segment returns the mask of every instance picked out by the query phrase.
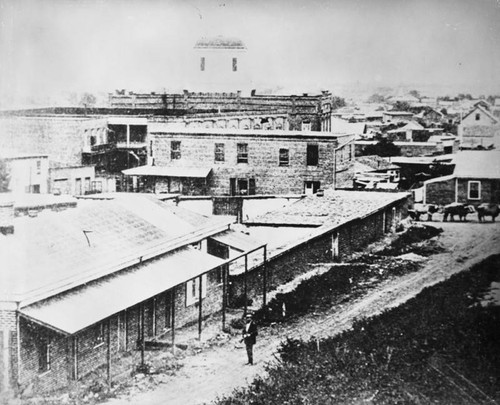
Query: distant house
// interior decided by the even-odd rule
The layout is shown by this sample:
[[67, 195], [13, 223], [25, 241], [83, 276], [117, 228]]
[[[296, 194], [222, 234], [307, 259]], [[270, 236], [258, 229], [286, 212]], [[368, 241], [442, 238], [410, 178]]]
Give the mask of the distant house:
[[424, 182], [424, 203], [442, 204], [446, 204], [454, 202], [472, 204], [477, 205], [481, 203], [500, 203], [500, 152], [496, 151], [462, 151], [456, 155], [454, 160], [455, 166], [453, 174], [429, 180]]
[[8, 189], [13, 193], [47, 193], [49, 185], [49, 166], [48, 155], [44, 154], [30, 153], [20, 153], [13, 151], [2, 150], [0, 153], [0, 160], [4, 160], [10, 179]]
[[404, 134], [405, 139], [403, 140], [410, 141], [414, 140], [414, 133], [418, 132], [422, 132], [426, 129], [416, 121], [409, 121], [406, 125], [400, 128], [395, 129], [391, 130], [388, 131], [389, 134]]
[[467, 149], [500, 147], [500, 118], [495, 117], [491, 112], [486, 109], [481, 105], [478, 105], [464, 116], [458, 127], [458, 135], [460, 139], [462, 148]]
[[45, 213], [36, 218], [14, 216], [12, 203], [0, 203], [0, 228], [6, 235], [0, 235], [0, 255], [3, 259], [0, 289], [0, 333], [3, 349], [0, 353], [0, 395], [12, 388], [23, 390], [29, 385], [34, 392], [56, 390], [99, 370], [110, 380], [125, 371], [120, 360], [123, 356], [133, 357], [138, 365], [146, 342], [162, 337], [174, 340], [176, 329], [188, 323], [198, 322], [201, 334], [201, 320], [208, 315], [224, 309], [227, 273], [231, 261], [265, 246], [231, 229], [232, 220], [227, 217], [204, 216], [162, 202], [152, 197], [126, 195], [113, 200], [79, 201], [78, 206], [59, 213]]
[[402, 111], [387, 111], [383, 112], [383, 121], [384, 123], [388, 123], [407, 122], [411, 120], [414, 114], [412, 112]]

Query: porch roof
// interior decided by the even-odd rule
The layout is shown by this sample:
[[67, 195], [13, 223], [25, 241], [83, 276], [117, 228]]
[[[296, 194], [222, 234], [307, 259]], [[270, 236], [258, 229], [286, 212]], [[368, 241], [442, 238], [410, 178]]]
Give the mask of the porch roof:
[[249, 236], [243, 233], [232, 230], [229, 230], [211, 237], [213, 239], [221, 243], [243, 252], [248, 251], [254, 250], [260, 247], [262, 247], [267, 244], [256, 240]]
[[72, 335], [92, 325], [117, 313], [133, 306], [220, 266], [224, 261], [214, 256], [199, 251], [190, 247], [186, 247], [168, 254], [158, 259], [147, 262], [130, 270], [113, 275], [88, 284], [82, 287], [33, 305], [20, 309], [20, 314], [29, 319], [66, 335]]
[[121, 171], [123, 174], [131, 176], [146, 176], [169, 177], [199, 178], [206, 178], [213, 168], [203, 167], [175, 166], [157, 166], [145, 165]]

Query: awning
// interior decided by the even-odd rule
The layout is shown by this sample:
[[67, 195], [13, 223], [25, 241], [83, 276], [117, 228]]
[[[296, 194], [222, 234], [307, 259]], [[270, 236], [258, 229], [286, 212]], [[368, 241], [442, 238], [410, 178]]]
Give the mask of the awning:
[[146, 176], [169, 177], [203, 178], [207, 177], [212, 169], [210, 168], [193, 167], [177, 166], [154, 166], [146, 165], [124, 170], [121, 172], [126, 175], [133, 176]]
[[183, 248], [161, 258], [144, 264], [139, 267], [92, 283], [69, 293], [43, 301], [43, 303], [29, 306], [21, 309], [20, 313], [29, 319], [64, 334], [71, 335], [115, 314], [133, 306], [220, 266], [223, 260], [192, 248]]
[[223, 244], [231, 247], [242, 252], [249, 251], [256, 249], [265, 245], [265, 243], [258, 241], [243, 233], [232, 230], [229, 230], [215, 236], [211, 236], [211, 239]]

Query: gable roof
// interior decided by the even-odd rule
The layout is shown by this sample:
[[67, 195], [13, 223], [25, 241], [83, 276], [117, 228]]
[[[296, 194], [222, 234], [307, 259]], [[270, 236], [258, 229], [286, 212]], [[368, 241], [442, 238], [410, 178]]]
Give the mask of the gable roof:
[[460, 178], [494, 179], [500, 179], [500, 151], [493, 150], [491, 151], [462, 151], [456, 154], [456, 156], [454, 160], [455, 164], [454, 176]]
[[6, 258], [2, 265], [2, 282], [0, 286], [0, 296], [17, 301], [25, 301], [42, 299], [126, 268], [174, 249], [199, 240], [206, 234], [211, 234], [227, 228], [232, 221], [227, 218], [216, 218], [190, 212], [153, 199], [139, 197], [125, 200], [81, 201], [78, 207], [64, 212], [56, 213], [50, 212], [42, 213], [36, 218], [16, 218], [14, 222], [15, 234], [0, 238], [0, 257]]
[[462, 118], [462, 121], [466, 119], [466, 118], [479, 110], [493, 121], [493, 123], [498, 123], [498, 119], [491, 114], [490, 112], [480, 105], [476, 105], [475, 108], [474, 108]]
[[396, 133], [409, 131], [418, 130], [424, 130], [425, 128], [417, 122], [413, 121], [409, 121], [405, 126], [392, 130], [388, 131], [388, 133]]

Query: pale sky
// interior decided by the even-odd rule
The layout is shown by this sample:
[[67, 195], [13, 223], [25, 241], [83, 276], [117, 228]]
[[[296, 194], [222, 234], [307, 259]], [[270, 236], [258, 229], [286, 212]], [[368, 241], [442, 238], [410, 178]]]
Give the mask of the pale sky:
[[203, 36], [225, 35], [240, 38], [246, 43], [252, 64], [252, 76], [259, 89], [281, 85], [312, 91], [341, 84], [358, 83], [371, 85], [426, 84], [443, 84], [490, 93], [500, 92], [500, 0], [247, 0], [79, 0], [0, 0], [0, 96], [49, 94], [61, 91], [111, 91], [118, 88], [133, 90], [178, 90], [183, 88], [187, 61], [197, 39]]

